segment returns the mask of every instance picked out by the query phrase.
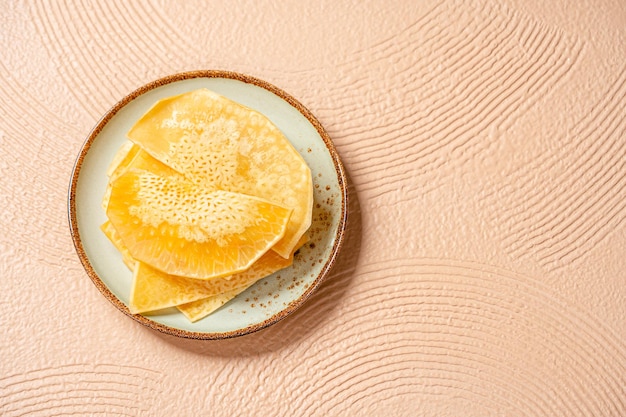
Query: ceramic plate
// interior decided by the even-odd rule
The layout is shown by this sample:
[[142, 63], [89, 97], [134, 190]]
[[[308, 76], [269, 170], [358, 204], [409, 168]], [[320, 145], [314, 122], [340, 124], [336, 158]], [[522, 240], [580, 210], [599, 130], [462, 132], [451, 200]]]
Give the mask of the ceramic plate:
[[[196, 71], [169, 76], [146, 85], [128, 95], [106, 113], [87, 138], [79, 154], [72, 174], [69, 192], [69, 219], [71, 232], [78, 255], [89, 276], [104, 296], [123, 312], [139, 322], [154, 329], [177, 336], [201, 339], [217, 339], [237, 336], [256, 331], [275, 323], [297, 309], [321, 283], [333, 264], [342, 243], [347, 217], [347, 194], [345, 173], [331, 140], [315, 117], [297, 101], [283, 91], [259, 79], [236, 73], [220, 71]], [[174, 308], [151, 315], [132, 315], [127, 308], [133, 274], [125, 267], [119, 254], [98, 227], [107, 220], [101, 202], [108, 181], [106, 170], [119, 147], [126, 141], [126, 132], [157, 100], [199, 88], [207, 88], [262, 113], [278, 126], [304, 158], [312, 170], [314, 189], [313, 223], [309, 232], [310, 241], [298, 251], [292, 266], [259, 281], [211, 315], [195, 323], [190, 322]]]

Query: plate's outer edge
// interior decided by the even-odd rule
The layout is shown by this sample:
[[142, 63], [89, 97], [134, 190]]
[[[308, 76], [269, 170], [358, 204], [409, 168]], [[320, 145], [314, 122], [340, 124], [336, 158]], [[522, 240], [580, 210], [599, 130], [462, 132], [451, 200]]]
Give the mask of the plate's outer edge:
[[[332, 140], [316, 117], [301, 103], [281, 89], [263, 80], [237, 72], [218, 70], [199, 70], [174, 74], [151, 82], [130, 93], [121, 100], [104, 115], [89, 134], [82, 147], [73, 167], [68, 196], [68, 217], [70, 233], [78, 256], [89, 277], [103, 295], [122, 312], [145, 326], [164, 333], [179, 337], [194, 339], [211, 340], [231, 338], [259, 331], [283, 319], [298, 309], [314, 292], [324, 280], [334, 264], [343, 243], [348, 219], [348, 190], [346, 173]], [[258, 86], [278, 96], [300, 112], [311, 124], [319, 134], [330, 154], [334, 165], [341, 194], [341, 210], [337, 225], [337, 230], [330, 253], [318, 276], [300, 296], [288, 304], [284, 309], [263, 321], [237, 330], [225, 332], [197, 332], [174, 328], [151, 320], [142, 315], [132, 314], [126, 305], [113, 294], [94, 270], [83, 247], [78, 227], [76, 211], [76, 189], [83, 161], [93, 142], [104, 127], [120, 110], [133, 100], [151, 90], [167, 84], [193, 78], [227, 78]]]

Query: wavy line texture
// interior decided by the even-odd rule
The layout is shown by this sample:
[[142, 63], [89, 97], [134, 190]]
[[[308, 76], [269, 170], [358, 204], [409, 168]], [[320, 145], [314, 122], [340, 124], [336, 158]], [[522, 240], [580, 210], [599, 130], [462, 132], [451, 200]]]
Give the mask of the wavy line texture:
[[[545, 287], [525, 277], [485, 265], [437, 260], [410, 260], [398, 259], [391, 268], [391, 262], [370, 265], [361, 277], [368, 282], [350, 301], [343, 314], [369, 328], [377, 328], [375, 340], [362, 339], [354, 332], [348, 332], [336, 342], [348, 349], [321, 363], [324, 377], [316, 386], [329, 401], [316, 410], [312, 408], [297, 411], [322, 415], [335, 407], [356, 409], [376, 393], [385, 390], [386, 384], [379, 385], [375, 381], [406, 380], [407, 384], [395, 385], [390, 401], [396, 401], [416, 390], [427, 395], [455, 392], [454, 396], [477, 401], [488, 410], [515, 410], [515, 415], [574, 415], [581, 411], [589, 415], [620, 415], [625, 411], [624, 394], [626, 363], [626, 347], [623, 342], [602, 329], [602, 324], [591, 320], [573, 306], [568, 306]], [[413, 331], [397, 332], [395, 327], [398, 317]], [[534, 332], [523, 331], [530, 325]], [[338, 323], [345, 329], [350, 323]], [[377, 300], [376, 307], [372, 307], [372, 299]], [[589, 387], [590, 380], [597, 386]]]
[[[626, 266], [626, 120], [626, 11], [621, 0], [589, 0], [585, 3], [535, 0], [317, 1], [171, 1], [72, 0], [66, 1], [5, 1], [0, 16], [0, 373], [0, 416], [110, 415], [139, 416], [238, 415], [504, 417], [531, 416], [626, 416], [626, 294], [623, 271]], [[102, 114], [128, 92], [163, 75], [193, 69], [226, 69], [248, 73], [280, 86], [308, 107], [328, 130], [349, 173], [350, 220], [343, 249], [328, 280], [294, 315], [267, 329], [245, 337], [210, 343], [167, 337], [143, 327], [118, 312], [95, 289], [78, 261], [67, 228], [67, 185], [78, 148]]]
[[[370, 415], [412, 415], [423, 406], [432, 415], [550, 415], [554, 416], [595, 415], [619, 416], [626, 412], [626, 344], [611, 329], [579, 307], [568, 302], [537, 280], [489, 265], [445, 259], [413, 259], [400, 258], [371, 263], [359, 269], [359, 287], [350, 289], [324, 320], [329, 326], [322, 326], [309, 338], [283, 352], [282, 358], [271, 357], [265, 360], [255, 380], [266, 386], [280, 385], [288, 390], [263, 390], [263, 401], [269, 414], [284, 412], [295, 415], [354, 415], [366, 409]], [[311, 329], [319, 320], [319, 299], [303, 310], [298, 325]], [[246, 380], [247, 369], [232, 368], [225, 380]], [[281, 364], [289, 370], [278, 375], [273, 371]]]
[[[523, 166], [509, 174], [509, 184], [494, 193], [500, 197], [505, 193], [512, 203], [507, 210], [499, 211], [497, 221], [508, 226], [508, 235], [504, 240], [506, 250], [516, 257], [523, 258], [531, 257], [548, 270], [553, 270], [578, 263], [592, 249], [621, 225], [626, 217], [626, 120], [623, 115], [626, 104], [626, 66], [603, 94], [601, 98], [575, 126], [556, 139], [557, 147], [533, 161], [532, 165]], [[538, 180], [542, 183], [543, 187], [536, 187]]]
[[[0, 391], [2, 395], [0, 403], [0, 413], [7, 417], [17, 417], [37, 415], [67, 415], [71, 414], [92, 415], [110, 415], [137, 416], [149, 411], [149, 405], [156, 397], [159, 392], [159, 372], [139, 367], [102, 364], [98, 365], [86, 364], [68, 364], [29, 371], [0, 377]], [[136, 401], [139, 397], [143, 401]]]
[[[583, 46], [581, 41], [504, 7], [480, 3], [469, 9], [444, 2], [406, 30], [401, 42], [385, 42], [370, 51], [370, 64], [394, 69], [379, 93], [383, 104], [372, 108], [353, 110], [360, 115], [351, 120], [373, 119], [384, 124], [355, 124], [344, 126], [340, 135], [347, 135], [345, 141], [350, 142], [350, 137], [358, 138], [359, 146], [354, 146], [345, 154], [357, 163], [352, 172], [361, 191], [371, 198], [395, 201], [400, 196], [395, 190], [403, 188], [402, 198], [410, 198], [424, 193], [442, 183], [441, 177], [454, 175], [457, 168], [495, 145], [484, 136], [489, 129], [505, 129], [543, 94], [563, 81], [578, 60]], [[453, 26], [445, 23], [448, 19], [460, 23]], [[374, 115], [362, 114], [373, 109], [378, 110]], [[340, 105], [343, 111], [350, 111], [349, 106]], [[395, 91], [389, 92], [389, 84], [395, 85]], [[397, 169], [406, 166], [411, 169]]]

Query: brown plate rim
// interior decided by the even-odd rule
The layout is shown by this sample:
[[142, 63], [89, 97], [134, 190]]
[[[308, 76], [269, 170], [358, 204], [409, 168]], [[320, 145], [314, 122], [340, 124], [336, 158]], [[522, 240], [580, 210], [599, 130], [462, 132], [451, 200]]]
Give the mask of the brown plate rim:
[[[197, 70], [172, 74], [145, 84], [127, 95], [105, 113], [86, 138], [76, 159], [72, 172], [68, 195], [68, 217], [70, 233], [78, 256], [87, 274], [98, 289], [112, 304], [125, 314], [141, 324], [159, 332], [183, 338], [206, 340], [215, 340], [232, 338], [256, 332], [280, 321], [298, 309], [314, 292], [325, 279], [336, 260], [343, 243], [348, 217], [348, 191], [346, 173], [332, 140], [317, 118], [301, 103], [283, 90], [270, 83], [255, 77], [237, 72], [220, 70]], [[112, 293], [93, 268], [84, 249], [78, 227], [76, 209], [76, 188], [84, 159], [95, 140], [106, 125], [122, 108], [135, 99], [149, 91], [164, 85], [193, 78], [222, 78], [231, 79], [258, 86], [280, 97], [301, 113], [314, 127], [322, 139], [332, 158], [341, 192], [341, 211], [334, 242], [329, 255], [318, 275], [308, 288], [297, 298], [291, 302], [283, 309], [266, 320], [236, 330], [225, 332], [197, 332], [176, 328], [156, 322], [140, 314], [132, 314], [126, 305]]]

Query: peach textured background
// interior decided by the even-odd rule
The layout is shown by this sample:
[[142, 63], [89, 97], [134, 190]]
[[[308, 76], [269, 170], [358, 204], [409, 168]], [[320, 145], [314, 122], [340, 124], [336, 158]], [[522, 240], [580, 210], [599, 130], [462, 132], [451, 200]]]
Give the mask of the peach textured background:
[[[0, 392], [0, 415], [255, 416], [625, 416], [626, 408], [626, 4], [623, 0], [387, 1], [87, 1], [3, 1], [0, 16]], [[346, 245], [328, 282], [301, 310], [276, 326], [247, 337], [215, 342], [188, 341], [155, 333], [122, 315], [97, 291], [77, 259], [67, 226], [67, 189], [74, 160], [87, 134], [104, 112], [134, 88], [162, 76], [193, 69], [228, 69], [262, 78], [286, 90], [316, 114], [334, 140], [350, 177], [351, 216]]]

